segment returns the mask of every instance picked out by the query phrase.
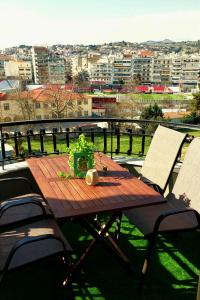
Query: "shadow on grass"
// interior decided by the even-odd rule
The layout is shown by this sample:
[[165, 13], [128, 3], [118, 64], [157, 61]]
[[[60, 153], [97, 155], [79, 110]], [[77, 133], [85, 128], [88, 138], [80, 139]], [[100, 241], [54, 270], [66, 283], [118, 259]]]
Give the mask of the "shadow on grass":
[[[147, 244], [140, 232], [128, 223], [127, 219], [123, 219], [122, 228], [122, 232], [119, 243], [121, 248], [129, 258], [133, 267], [134, 273], [130, 275], [118, 262], [117, 260], [100, 245], [96, 247], [91, 255], [86, 261], [80, 274], [73, 284], [73, 291], [74, 299], [106, 299], [110, 300], [121, 299], [153, 299], [157, 300], [164, 299], [184, 299], [189, 300], [195, 299], [197, 287], [198, 275], [198, 267], [199, 249], [200, 243], [196, 242], [199, 238], [199, 232], [194, 232], [184, 233], [173, 236], [168, 235], [162, 236], [158, 239], [157, 249], [154, 253], [148, 276], [142, 294], [138, 290], [138, 285], [140, 273], [144, 258]], [[87, 242], [80, 242], [80, 238], [78, 244], [74, 239], [76, 250], [81, 252]]]
[[[196, 295], [198, 277], [199, 255], [199, 248], [200, 244], [198, 232], [189, 232], [171, 236], [169, 235], [161, 236], [158, 240], [156, 251], [154, 253], [148, 276], [142, 294], [138, 290], [139, 275], [143, 262], [147, 243], [139, 231], [128, 223], [127, 219], [123, 218], [121, 234], [119, 242], [121, 248], [129, 258], [134, 270], [133, 274], [128, 273], [110, 253], [100, 245], [97, 246], [85, 262], [82, 269], [72, 283], [72, 286], [67, 289], [60, 289], [58, 284], [65, 276], [65, 269], [60, 269], [60, 265], [57, 261], [51, 260], [44, 263], [40, 262], [40, 269], [39, 273], [30, 266], [26, 271], [10, 274], [8, 280], [1, 289], [0, 296], [2, 300], [18, 299], [20, 300], [27, 299], [31, 300], [50, 299], [62, 300], [66, 299], [85, 300], [116, 300], [120, 299], [130, 300], [134, 299], [139, 300], [163, 300], [167, 299], [174, 300], [191, 300], [195, 299]], [[69, 221], [62, 228], [67, 237], [75, 250], [77, 258], [91, 239], [78, 223], [73, 223]]]

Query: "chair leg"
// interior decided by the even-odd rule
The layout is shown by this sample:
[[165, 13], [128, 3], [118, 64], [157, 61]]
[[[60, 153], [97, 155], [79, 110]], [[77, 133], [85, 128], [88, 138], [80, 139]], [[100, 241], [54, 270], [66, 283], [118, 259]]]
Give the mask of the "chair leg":
[[156, 241], [156, 236], [155, 234], [151, 236], [148, 240], [148, 244], [147, 248], [146, 255], [143, 266], [140, 280], [139, 285], [139, 290], [142, 290], [144, 283], [146, 277], [148, 272], [150, 262], [153, 251], [155, 247]]
[[116, 227], [114, 237], [117, 241], [119, 238], [119, 237], [121, 226], [122, 216], [122, 212], [119, 212], [119, 214], [116, 220]]

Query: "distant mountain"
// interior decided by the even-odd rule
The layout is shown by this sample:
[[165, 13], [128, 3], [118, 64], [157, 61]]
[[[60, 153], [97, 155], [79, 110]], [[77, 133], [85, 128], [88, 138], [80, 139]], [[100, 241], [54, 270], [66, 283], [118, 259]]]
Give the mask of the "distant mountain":
[[156, 41], [150, 40], [143, 43], [150, 44], [163, 44], [161, 43], [165, 44], [168, 44], [175, 43], [175, 42], [169, 39], [165, 39], [162, 41]]
[[165, 39], [161, 42], [164, 43], [173, 43], [175, 42], [169, 39]]

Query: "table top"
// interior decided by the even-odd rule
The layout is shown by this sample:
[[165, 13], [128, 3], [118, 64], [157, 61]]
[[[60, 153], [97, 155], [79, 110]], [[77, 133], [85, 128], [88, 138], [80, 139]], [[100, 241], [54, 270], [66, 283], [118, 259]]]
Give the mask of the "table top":
[[[96, 168], [99, 175], [99, 181], [97, 185], [93, 186], [88, 186], [84, 179], [75, 178], [65, 179], [58, 176], [58, 172], [69, 172], [68, 160], [68, 156], [60, 156], [36, 158], [31, 158], [27, 160], [29, 167], [43, 195], [50, 207], [56, 218], [60, 218], [77, 217], [95, 213], [121, 210], [149, 205], [157, 204], [165, 202], [164, 198], [161, 195], [145, 184], [140, 180], [132, 175], [124, 168], [119, 165], [103, 154], [96, 153], [95, 156]], [[102, 170], [103, 165], [107, 166], [108, 170], [105, 175]]]

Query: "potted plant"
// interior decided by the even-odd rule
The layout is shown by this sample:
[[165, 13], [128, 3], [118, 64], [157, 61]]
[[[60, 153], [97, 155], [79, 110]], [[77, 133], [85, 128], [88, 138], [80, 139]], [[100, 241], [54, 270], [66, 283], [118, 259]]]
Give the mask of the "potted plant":
[[93, 143], [88, 141], [87, 140], [84, 134], [81, 134], [79, 137], [77, 142], [73, 144], [68, 148], [67, 149], [67, 153], [69, 154], [69, 158], [68, 162], [69, 166], [75, 177], [84, 178], [85, 178], [86, 174], [88, 170], [93, 168], [94, 166], [94, 153], [95, 147]]

